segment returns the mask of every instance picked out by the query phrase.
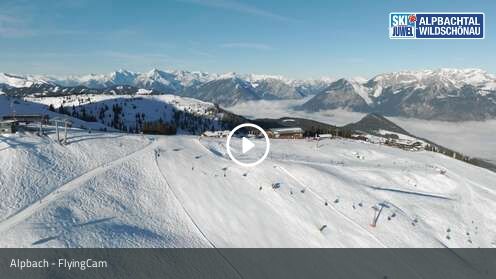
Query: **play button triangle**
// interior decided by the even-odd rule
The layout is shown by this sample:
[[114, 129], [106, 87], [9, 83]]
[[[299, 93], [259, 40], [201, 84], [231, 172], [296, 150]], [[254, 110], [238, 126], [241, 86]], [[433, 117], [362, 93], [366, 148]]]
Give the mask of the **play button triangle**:
[[[227, 153], [232, 161], [241, 166], [246, 167], [253, 167], [263, 162], [267, 157], [269, 153], [270, 149], [270, 143], [269, 138], [267, 134], [264, 129], [254, 124], [250, 123], [245, 123], [237, 126], [231, 130], [227, 138], [226, 143], [226, 149]], [[238, 160], [231, 152], [231, 139], [239, 129], [243, 128], [246, 127], [250, 127], [252, 131], [258, 130], [265, 140], [265, 151], [258, 160], [253, 162], [247, 161], [247, 159], [254, 159], [255, 156], [249, 156], [246, 158], [247, 156], [243, 156], [241, 157], [242, 161]], [[246, 135], [246, 129], [243, 133], [239, 133], [241, 137], [241, 150], [239, 150], [239, 145], [237, 146], [236, 153], [245, 154], [256, 146], [253, 139], [244, 137], [241, 135]], [[261, 141], [257, 140], [256, 145], [260, 146]], [[256, 153], [252, 155], [257, 155]]]
[[243, 137], [242, 140], [242, 153], [244, 154], [252, 149], [255, 145], [254, 143], [253, 143], [245, 137]]

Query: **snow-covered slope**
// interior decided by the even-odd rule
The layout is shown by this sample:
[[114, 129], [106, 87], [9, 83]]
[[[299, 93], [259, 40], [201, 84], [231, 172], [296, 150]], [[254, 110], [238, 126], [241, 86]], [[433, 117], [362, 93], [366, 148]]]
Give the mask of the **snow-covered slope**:
[[[0, 247], [42, 247], [46, 246], [69, 247], [178, 247], [207, 247], [208, 245], [180, 209], [180, 205], [167, 191], [163, 191], [161, 182], [156, 177], [155, 166], [145, 159], [153, 149], [152, 140], [142, 137], [129, 137], [119, 134], [102, 134], [71, 130], [68, 146], [60, 146], [48, 138], [42, 139], [27, 135], [21, 136], [1, 137], [1, 188], [2, 193], [0, 231], [7, 233], [1, 242]], [[24, 232], [15, 234], [20, 230]]]
[[40, 76], [21, 76], [4, 73], [0, 73], [0, 85], [4, 85], [17, 88], [26, 87], [30, 87], [34, 85], [49, 84], [51, 83], [50, 80]]
[[372, 102], [368, 95], [367, 89], [358, 82], [351, 80], [341, 79], [335, 82], [334, 82], [322, 92], [303, 104], [300, 108], [307, 111], [319, 111], [325, 109], [335, 109], [342, 108], [360, 112], [369, 110], [369, 106]]
[[50, 111], [48, 106], [34, 102], [31, 102], [27, 99], [13, 98], [0, 93], [0, 119], [4, 116], [9, 116], [25, 114], [26, 115], [31, 115], [35, 114], [40, 115], [47, 115], [51, 118], [67, 118], [73, 123], [73, 127], [79, 127], [88, 129], [99, 130], [105, 129], [112, 130], [116, 130], [112, 128], [100, 123], [94, 122], [87, 122], [72, 116], [68, 115], [63, 115], [56, 112]]
[[226, 122], [229, 118], [230, 114], [221, 110], [213, 104], [194, 99], [172, 95], [116, 95], [87, 94], [83, 95], [69, 95], [61, 97], [37, 97], [25, 98], [25, 100], [35, 103], [43, 104], [47, 108], [51, 106], [52, 110], [105, 126], [114, 128], [123, 131], [137, 133], [142, 132], [146, 123], [153, 123], [158, 122], [173, 127], [179, 133], [199, 134], [207, 130], [228, 129], [230, 124]]
[[[145, 136], [81, 131], [73, 128], [69, 134], [69, 144], [63, 147], [53, 142], [53, 130], [49, 138], [26, 134], [0, 136], [0, 189], [2, 193], [0, 204], [0, 247], [339, 247], [496, 247], [496, 189], [496, 174], [432, 152], [410, 152], [399, 149], [357, 141], [339, 140], [321, 141], [317, 150], [315, 142], [284, 140], [273, 140], [270, 157], [261, 165], [250, 169], [240, 167], [227, 159], [224, 140], [189, 136]], [[375, 227], [370, 226], [375, 209], [382, 207]], [[240, 140], [234, 140], [235, 150]], [[281, 187], [270, 186], [276, 183]]]
[[224, 105], [227, 106], [243, 101], [256, 100], [260, 98], [255, 89], [249, 82], [240, 78], [234, 74], [225, 74], [216, 79], [196, 87], [192, 87], [188, 88], [182, 92], [182, 95], [189, 97]]

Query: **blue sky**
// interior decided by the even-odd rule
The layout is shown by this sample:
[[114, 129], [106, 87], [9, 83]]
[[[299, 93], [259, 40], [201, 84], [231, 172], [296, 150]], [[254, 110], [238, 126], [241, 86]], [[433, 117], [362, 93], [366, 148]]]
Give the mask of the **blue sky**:
[[[269, 74], [279, 74], [291, 77], [304, 78], [327, 76], [339, 77], [360, 76], [369, 77], [379, 73], [399, 70], [447, 67], [466, 68], [481, 68], [496, 74], [496, 33], [495, 29], [496, 5], [494, 1], [392, 1], [344, 1], [317, 0], [295, 1], [197, 0], [130, 1], [58, 0], [35, 1], [21, 0], [0, 0], [0, 72], [27, 74], [52, 74], [59, 75], [89, 73], [104, 73], [123, 68], [136, 71], [146, 71], [153, 68]], [[486, 12], [486, 40], [388, 40], [388, 14], [393, 11], [413, 11]]]

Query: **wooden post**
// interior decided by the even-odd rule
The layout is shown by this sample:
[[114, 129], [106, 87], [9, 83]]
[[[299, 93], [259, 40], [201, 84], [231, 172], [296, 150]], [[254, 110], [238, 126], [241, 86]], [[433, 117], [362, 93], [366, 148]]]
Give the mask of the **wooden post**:
[[67, 128], [68, 124], [66, 120], [64, 123], [64, 131], [65, 129], [64, 134], [64, 144], [67, 144]]
[[40, 122], [39, 131], [39, 136], [43, 136], [43, 124], [44, 123]]
[[60, 143], [60, 138], [59, 134], [58, 121], [54, 122], [56, 123], [56, 128], [57, 138], [57, 142]]
[[373, 211], [374, 209], [374, 213], [371, 224], [369, 225], [372, 227], [376, 227], [377, 215], [379, 214], [377, 214], [379, 210], [375, 205], [373, 206], [372, 207]]

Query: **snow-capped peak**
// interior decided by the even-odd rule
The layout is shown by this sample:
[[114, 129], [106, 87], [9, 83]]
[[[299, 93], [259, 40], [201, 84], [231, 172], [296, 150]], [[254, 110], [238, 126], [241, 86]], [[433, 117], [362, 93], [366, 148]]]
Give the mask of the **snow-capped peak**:
[[[214, 74], [203, 72], [196, 72], [181, 70], [161, 70], [154, 68], [147, 72], [140, 73], [121, 69], [108, 74], [92, 74], [76, 76], [59, 77], [41, 76], [28, 76], [5, 74], [0, 74], [0, 84], [5, 84], [11, 87], [28, 87], [38, 84], [54, 84], [67, 87], [82, 86], [99, 89], [124, 85], [167, 93], [179, 93], [189, 87], [198, 87], [210, 81], [232, 79], [241, 84], [262, 90], [263, 95], [272, 95], [271, 89], [276, 90], [278, 95], [288, 91], [298, 91], [298, 95], [310, 95], [319, 93], [337, 80], [331, 77], [324, 77], [317, 79], [292, 79], [279, 75], [255, 74], [241, 74], [234, 72], [228, 72], [221, 74]], [[380, 74], [368, 80], [361, 77], [350, 78], [346, 79], [360, 96], [368, 103], [382, 95], [385, 90], [396, 92], [419, 89], [433, 86], [450, 90], [457, 90], [468, 84], [477, 88], [482, 96], [496, 90], [496, 76], [480, 69], [461, 69], [441, 68], [432, 70], [402, 71]]]
[[458, 89], [466, 85], [471, 85], [483, 90], [496, 90], [496, 76], [480, 69], [461, 69], [441, 68], [439, 69], [431, 70], [409, 71], [403, 71], [381, 74], [376, 76], [369, 80], [368, 85], [374, 87], [374, 97], [381, 95], [383, 88], [391, 88], [393, 91], [402, 88], [424, 88], [430, 86], [441, 86], [448, 89]]
[[12, 87], [18, 87], [16, 88], [24, 87], [28, 87], [32, 86], [36, 84], [46, 84], [50, 83], [50, 81], [40, 77], [31, 76], [27, 75], [27, 76], [14, 75], [6, 73], [0, 73], [0, 84], [5, 84]]
[[228, 72], [221, 74], [216, 78], [220, 80], [224, 79], [228, 79], [239, 78], [238, 74], [235, 72]]
[[293, 82], [293, 80], [280, 75], [276, 75], [256, 74], [248, 74], [250, 75], [246, 75], [245, 78], [246, 79], [251, 82], [256, 82], [270, 80], [279, 81], [284, 83], [289, 84]]
[[356, 77], [351, 78], [352, 81], [363, 84], [364, 83], [365, 83], [369, 80], [365, 78], [360, 76], [356, 76]]

